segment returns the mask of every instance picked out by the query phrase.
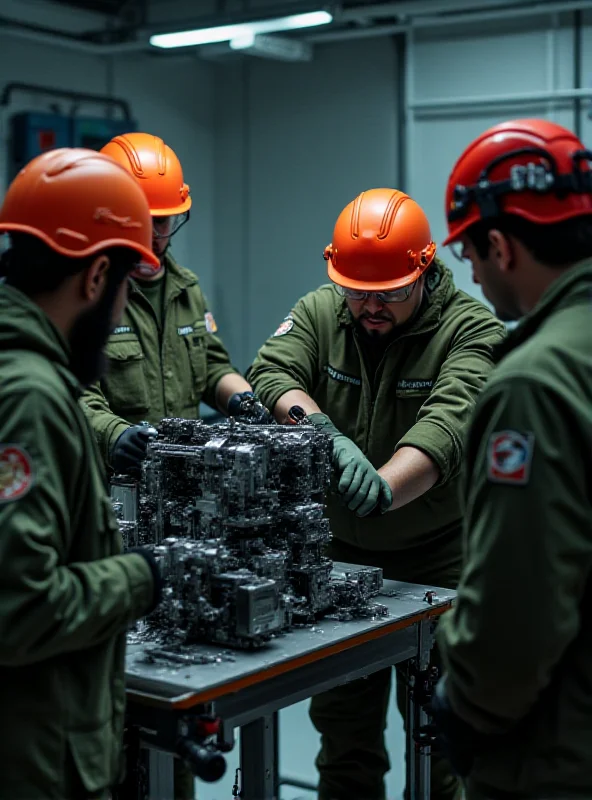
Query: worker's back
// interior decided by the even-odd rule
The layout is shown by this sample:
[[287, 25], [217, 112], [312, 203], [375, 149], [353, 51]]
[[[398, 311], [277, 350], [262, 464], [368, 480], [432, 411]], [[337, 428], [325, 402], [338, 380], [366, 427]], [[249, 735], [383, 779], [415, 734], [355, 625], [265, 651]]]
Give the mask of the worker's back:
[[[478, 756], [469, 778], [472, 798], [524, 797], [549, 798], [592, 798], [592, 260], [572, 267], [549, 289], [535, 311], [528, 316], [503, 346], [509, 350], [494, 372], [478, 404], [469, 439], [466, 489], [472, 541], [464, 578], [478, 591], [472, 595], [487, 630], [498, 629], [498, 661], [489, 664], [476, 632], [465, 631], [454, 653], [455, 703], [470, 704], [475, 729], [501, 733], [511, 719], [519, 720], [505, 733], [490, 739], [484, 755]], [[489, 437], [488, 475], [476, 480], [473, 467], [487, 430], [493, 423], [500, 446]], [[504, 535], [495, 529], [511, 518], [520, 534], [509, 559], [509, 548], [496, 545]], [[514, 476], [504, 458], [513, 459], [512, 444], [519, 450], [522, 436], [529, 454], [515, 459], [527, 468]], [[497, 578], [496, 600], [490, 599], [492, 574]], [[521, 585], [520, 597], [504, 590], [504, 581], [508, 587]], [[502, 430], [513, 418], [521, 430]], [[457, 681], [463, 667], [467, 683]], [[494, 474], [498, 467], [504, 472], [500, 480]], [[490, 481], [500, 481], [494, 491]], [[498, 413], [501, 424], [491, 418]]]

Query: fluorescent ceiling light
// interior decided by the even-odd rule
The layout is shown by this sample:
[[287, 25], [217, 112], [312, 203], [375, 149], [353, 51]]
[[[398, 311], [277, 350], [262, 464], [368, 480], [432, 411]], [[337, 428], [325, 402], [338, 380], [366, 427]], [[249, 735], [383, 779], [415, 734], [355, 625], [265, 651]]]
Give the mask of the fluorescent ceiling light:
[[166, 48], [174, 48], [201, 45], [250, 37], [260, 34], [294, 30], [323, 25], [332, 22], [333, 18], [329, 12], [325, 11], [312, 12], [292, 15], [279, 18], [214, 27], [164, 34], [157, 34], [150, 37], [150, 44], [157, 47]]
[[254, 46], [256, 33], [250, 32], [238, 37], [231, 39], [229, 43], [231, 48], [237, 50], [250, 48]]

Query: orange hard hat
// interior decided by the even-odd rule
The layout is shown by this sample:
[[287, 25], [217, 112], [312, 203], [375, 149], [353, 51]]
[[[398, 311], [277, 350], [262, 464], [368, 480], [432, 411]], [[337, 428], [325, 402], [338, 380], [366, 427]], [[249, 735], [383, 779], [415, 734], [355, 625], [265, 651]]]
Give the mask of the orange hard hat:
[[335, 225], [332, 243], [325, 248], [324, 257], [328, 262], [328, 276], [335, 284], [348, 288], [369, 291], [386, 291], [405, 287], [418, 279], [431, 263], [435, 255], [436, 246], [432, 239], [427, 217], [419, 205], [407, 195], [397, 190], [382, 188], [363, 192], [342, 211]]
[[467, 228], [479, 220], [495, 217], [502, 213], [517, 215], [537, 224], [552, 224], [577, 216], [592, 214], [592, 176], [589, 165], [592, 155], [574, 133], [553, 122], [537, 119], [521, 119], [498, 124], [488, 129], [467, 147], [452, 170], [446, 190], [446, 212], [449, 234], [444, 244], [456, 241]]
[[112, 157], [125, 167], [127, 171], [131, 173], [143, 190], [148, 200], [152, 217], [165, 217], [188, 212], [191, 206], [190, 188], [184, 182], [181, 164], [173, 150], [158, 137], [147, 133], [129, 133], [115, 137], [102, 148], [101, 152]]
[[126, 171], [111, 159], [93, 150], [78, 148], [62, 148], [48, 151], [36, 157], [21, 170], [9, 186], [0, 209], [0, 232], [24, 232], [40, 239], [53, 250], [67, 257], [80, 258], [96, 254], [109, 247], [123, 247], [132, 249], [140, 255], [142, 261], [157, 270], [161, 266], [152, 251], [152, 222], [145, 197]]

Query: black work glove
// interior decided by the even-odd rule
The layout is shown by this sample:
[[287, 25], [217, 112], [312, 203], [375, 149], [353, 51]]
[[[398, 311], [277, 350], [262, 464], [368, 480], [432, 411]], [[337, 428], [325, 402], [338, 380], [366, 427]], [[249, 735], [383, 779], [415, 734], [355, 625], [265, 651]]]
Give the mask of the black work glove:
[[360, 517], [368, 516], [376, 510], [380, 513], [386, 512], [392, 503], [392, 493], [388, 484], [379, 474], [360, 449], [347, 437], [338, 430], [327, 415], [318, 412], [308, 415], [307, 419], [331, 437], [333, 444], [332, 460], [338, 483], [338, 490], [349, 510], [353, 511]]
[[430, 706], [425, 708], [432, 718], [432, 725], [428, 726], [435, 739], [434, 746], [448, 761], [456, 775], [462, 779], [466, 778], [472, 770], [475, 757], [484, 751], [492, 737], [488, 736], [477, 731], [455, 714], [450, 704], [446, 691], [447, 678], [445, 676], [438, 681], [432, 696]]
[[268, 409], [262, 404], [253, 392], [245, 391], [246, 392], [236, 393], [231, 396], [228, 402], [227, 411], [228, 416], [239, 417], [244, 421], [253, 424], [271, 424], [274, 420]]
[[115, 472], [134, 475], [139, 473], [141, 463], [145, 458], [149, 441], [158, 434], [154, 428], [144, 425], [134, 425], [125, 430], [117, 439], [111, 451], [110, 460], [111, 466]]
[[152, 573], [154, 591], [152, 604], [147, 613], [151, 613], [160, 603], [162, 599], [163, 589], [163, 582], [159, 566], [153, 554], [148, 548], [137, 547], [128, 549], [125, 553], [134, 553], [143, 557], [146, 561]]

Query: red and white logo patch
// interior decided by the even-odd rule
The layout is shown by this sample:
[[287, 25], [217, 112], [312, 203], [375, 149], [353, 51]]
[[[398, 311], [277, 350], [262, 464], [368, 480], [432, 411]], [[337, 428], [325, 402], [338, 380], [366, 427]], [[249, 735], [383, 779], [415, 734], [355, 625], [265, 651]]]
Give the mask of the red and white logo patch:
[[288, 315], [273, 334], [273, 337], [276, 337], [284, 335], [290, 332], [294, 325], [294, 321], [292, 316]]
[[488, 444], [488, 478], [491, 482], [518, 485], [526, 485], [529, 480], [534, 448], [534, 434], [510, 430], [495, 432], [490, 436]]
[[29, 490], [33, 483], [33, 473], [31, 460], [27, 453], [17, 445], [7, 444], [0, 444], [0, 503], [16, 500], [24, 496]]

